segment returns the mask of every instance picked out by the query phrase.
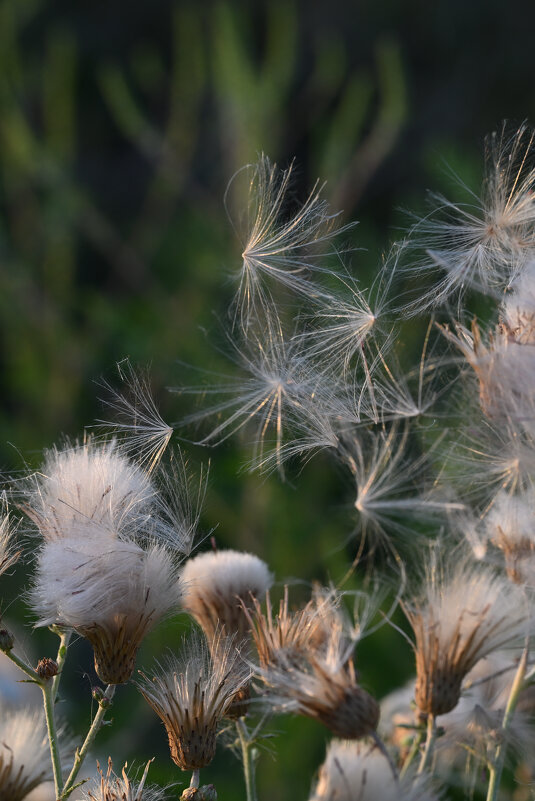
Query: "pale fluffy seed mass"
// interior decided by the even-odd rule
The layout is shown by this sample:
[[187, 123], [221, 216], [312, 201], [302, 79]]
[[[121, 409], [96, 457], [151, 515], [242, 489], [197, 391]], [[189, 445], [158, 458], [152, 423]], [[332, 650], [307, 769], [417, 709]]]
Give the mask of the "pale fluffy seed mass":
[[179, 570], [182, 554], [154, 537], [163, 524], [155, 520], [152, 488], [148, 475], [137, 465], [116, 450], [115, 443], [97, 444], [90, 442], [79, 448], [53, 452], [47, 459], [44, 474], [34, 479], [34, 488], [28, 494], [26, 512], [37, 525], [44, 541], [40, 551], [30, 601], [38, 617], [38, 626], [55, 624], [75, 629], [90, 640], [94, 648], [97, 673], [106, 683], [121, 683], [127, 680], [133, 669], [137, 650], [143, 637], [160, 620], [178, 607], [180, 596]]
[[138, 527], [149, 514], [154, 492], [148, 474], [135, 463], [121, 454], [115, 441], [99, 444], [89, 440], [81, 446], [68, 447], [62, 450], [54, 449], [48, 452], [41, 472], [34, 475], [28, 484], [26, 509], [31, 518], [36, 522], [43, 537], [48, 541], [68, 536], [73, 526], [90, 521], [104, 529], [116, 532], [127, 531], [133, 525]]
[[244, 636], [249, 627], [241, 605], [251, 606], [254, 597], [263, 597], [271, 585], [273, 580], [266, 563], [253, 554], [231, 550], [201, 553], [185, 563], [181, 576], [183, 591], [182, 604], [196, 619], [209, 638], [213, 637], [219, 625], [224, 624], [228, 634], [237, 634], [239, 638]]
[[23, 710], [8, 712], [0, 707], [0, 798], [9, 801], [22, 801], [30, 791], [51, 777], [51, 762], [44, 717], [41, 713]]
[[438, 801], [438, 797], [427, 778], [407, 775], [399, 780], [395, 779], [385, 758], [375, 747], [360, 743], [334, 740], [329, 745], [325, 761], [321, 767], [318, 780], [309, 801]]

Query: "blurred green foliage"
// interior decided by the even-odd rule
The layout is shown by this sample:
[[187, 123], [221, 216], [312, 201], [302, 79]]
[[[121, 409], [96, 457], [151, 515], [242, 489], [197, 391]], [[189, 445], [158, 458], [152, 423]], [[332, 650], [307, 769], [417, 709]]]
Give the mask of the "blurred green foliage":
[[[480, 140], [488, 127], [489, 103], [476, 115], [459, 124], [471, 101], [460, 72], [437, 61], [457, 36], [467, 36], [476, 22], [460, 3], [449, 3], [443, 26], [416, 33], [414, 19], [425, 23], [427, 13], [416, 0], [407, 4], [407, 20], [393, 4], [319, 4], [318, 9], [297, 2], [219, 3], [160, 2], [124, 10], [117, 3], [105, 8], [47, 4], [44, 0], [2, 0], [0, 7], [0, 361], [3, 391], [0, 406], [0, 466], [7, 475], [39, 464], [41, 451], [64, 435], [75, 438], [100, 415], [96, 382], [103, 374], [113, 382], [115, 362], [129, 356], [134, 364], [150, 364], [155, 393], [167, 419], [176, 420], [191, 408], [192, 398], [166, 394], [164, 388], [189, 383], [182, 363], [230, 370], [210, 342], [218, 342], [217, 318], [223, 318], [233, 293], [232, 271], [240, 252], [221, 202], [226, 184], [237, 171], [263, 151], [284, 166], [296, 156], [297, 191], [303, 198], [318, 177], [327, 181], [326, 197], [349, 219], [357, 213], [364, 221], [352, 234], [355, 247], [368, 249], [352, 256], [353, 265], [368, 281], [388, 244], [387, 225], [401, 222], [396, 206], [422, 210], [425, 186], [447, 191], [440, 153], [472, 188], [479, 186]], [[307, 582], [340, 578], [353, 554], [348, 538], [353, 526], [350, 493], [327, 458], [319, 457], [284, 487], [278, 480], [238, 472], [250, 455], [239, 441], [214, 451], [203, 528], [215, 527], [219, 544], [252, 550], [267, 560], [280, 580], [296, 577], [295, 598], [308, 594]], [[306, 721], [276, 719], [275, 759], [262, 755], [259, 768], [260, 797], [283, 800], [306, 797], [327, 733]], [[154, 780], [181, 780], [167, 759], [164, 731], [130, 686], [118, 692], [116, 727], [102, 734], [101, 757], [110, 749], [116, 760], [159, 756], [151, 771]], [[361, 671], [364, 684], [380, 696], [411, 674], [411, 653], [387, 627], [363, 647]], [[78, 642], [66, 667], [76, 672], [67, 682], [68, 696], [80, 698], [78, 726], [87, 722], [91, 663], [85, 643]], [[221, 751], [205, 778], [217, 783], [221, 800], [242, 797], [239, 770]], [[143, 648], [142, 663], [176, 645], [183, 622], [174, 621], [157, 630]], [[470, 81], [498, 80], [475, 52]], [[508, 83], [503, 84], [504, 109], [492, 98], [496, 124], [511, 106]], [[497, 3], [485, 6], [487, 20], [499, 26]], [[9, 582], [6, 598], [21, 583], [22, 569]], [[15, 619], [24, 615], [20, 598], [8, 610]], [[54, 647], [46, 633], [36, 640], [47, 653]], [[195, 461], [207, 455], [186, 444]]]

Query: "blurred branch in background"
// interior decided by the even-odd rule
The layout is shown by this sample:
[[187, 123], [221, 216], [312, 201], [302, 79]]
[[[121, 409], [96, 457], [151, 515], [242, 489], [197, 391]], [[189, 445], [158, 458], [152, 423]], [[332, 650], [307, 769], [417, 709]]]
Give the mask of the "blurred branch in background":
[[[168, 337], [164, 346], [159, 325], [130, 332], [126, 318], [128, 299], [142, 296], [145, 309], [155, 308], [162, 317], [187, 280], [200, 301], [181, 308], [182, 331], [195, 329], [194, 307], [202, 300], [205, 310], [222, 307], [217, 295], [217, 271], [232, 260], [213, 233], [223, 226], [222, 198], [225, 182], [263, 151], [284, 164], [296, 153], [299, 164], [306, 163], [311, 184], [318, 177], [328, 180], [334, 209], [341, 203], [349, 214], [396, 140], [405, 119], [405, 90], [401, 59], [395, 42], [377, 45], [375, 68], [353, 67], [343, 38], [319, 39], [307, 56], [296, 5], [288, 3], [265, 4], [261, 42], [252, 16], [240, 14], [234, 4], [220, 1], [209, 15], [182, 2], [168, 6], [168, 25], [162, 25], [162, 38], [141, 29], [110, 56], [89, 49], [77, 17], [53, 18], [42, 3], [5, 0], [0, 9], [0, 246], [4, 278], [1, 305], [2, 360], [6, 387], [0, 432], [23, 447], [29, 442], [24, 420], [39, 421], [44, 442], [54, 439], [58, 429], [79, 429], [95, 409], [86, 389], [88, 382], [127, 354], [137, 361], [158, 352], [167, 363], [181, 353], [180, 341]], [[196, 231], [215, 268], [204, 282], [192, 282], [185, 254], [196, 249], [191, 231]], [[128, 330], [123, 342], [116, 340], [117, 330]], [[196, 251], [196, 276], [204, 256]]]

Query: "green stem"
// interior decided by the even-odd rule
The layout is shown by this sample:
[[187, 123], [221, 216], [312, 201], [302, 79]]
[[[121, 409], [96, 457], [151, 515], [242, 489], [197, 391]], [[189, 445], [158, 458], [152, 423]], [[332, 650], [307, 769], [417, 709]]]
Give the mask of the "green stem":
[[12, 650], [2, 652], [15, 664], [33, 681], [41, 686], [42, 686], [41, 680], [39, 676], [35, 670], [31, 666], [27, 665], [24, 661], [15, 655]]
[[242, 752], [242, 756], [244, 775], [246, 787], [246, 793], [247, 801], [257, 801], [255, 782], [255, 763], [253, 751], [251, 750], [252, 742], [249, 738], [249, 734], [244, 719], [242, 718], [236, 720], [236, 727], [240, 741]]
[[9, 659], [35, 683], [40, 687], [43, 693], [43, 700], [51, 757], [56, 797], [59, 798], [62, 791], [63, 784], [62, 771], [56, 725], [55, 722], [54, 707], [55, 695], [54, 684], [56, 677], [52, 680], [41, 679], [38, 673], [10, 650], [4, 652]]
[[80, 749], [77, 749], [74, 763], [71, 771], [63, 788], [63, 793], [57, 798], [63, 801], [70, 795], [74, 789], [74, 783], [85, 758], [101, 726], [115, 691], [115, 685], [108, 685], [103, 697], [99, 702], [99, 706], [87, 735]]
[[43, 694], [44, 705], [48, 735], [53, 770], [53, 774], [56, 798], [59, 798], [63, 789], [63, 779], [58, 740], [54, 711], [54, 692], [52, 679], [42, 683], [41, 687]]
[[487, 801], [497, 801], [507, 745], [504, 738], [513, 717], [520, 693], [523, 688], [527, 665], [528, 657], [528, 645], [526, 645], [519, 663], [511, 689], [502, 723], [501, 740], [500, 744], [496, 748], [494, 760], [490, 768], [489, 784], [487, 795]]
[[400, 771], [400, 779], [404, 776], [412, 763], [419, 752], [420, 748], [424, 738], [424, 731], [421, 727], [415, 734], [413, 738], [410, 750], [404, 762]]
[[60, 642], [56, 659], [56, 662], [58, 666], [58, 674], [53, 678], [52, 689], [52, 699], [55, 703], [57, 696], [62, 672], [66, 659], [69, 642], [72, 635], [72, 629], [66, 629], [62, 630], [55, 627], [51, 627], [54, 632], [60, 637]]
[[417, 773], [420, 774], [424, 772], [429, 765], [433, 751], [437, 734], [436, 719], [434, 715], [429, 714], [427, 720], [427, 732], [425, 746], [420, 762]]

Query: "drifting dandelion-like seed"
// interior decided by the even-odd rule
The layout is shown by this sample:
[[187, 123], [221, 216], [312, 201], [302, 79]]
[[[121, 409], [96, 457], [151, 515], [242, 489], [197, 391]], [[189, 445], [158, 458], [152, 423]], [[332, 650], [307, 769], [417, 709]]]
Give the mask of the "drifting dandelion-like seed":
[[120, 392], [112, 387], [108, 382], [103, 381], [102, 386], [109, 392], [109, 396], [105, 402], [108, 407], [115, 412], [117, 418], [114, 422], [99, 420], [99, 424], [110, 428], [113, 433], [125, 435], [122, 444], [128, 452], [135, 453], [138, 461], [146, 465], [149, 473], [158, 465], [173, 433], [173, 428], [164, 421], [155, 403], [149, 381], [148, 374], [135, 370], [127, 359], [117, 365], [119, 376], [124, 384], [124, 391]]
[[412, 269], [420, 272], [441, 270], [445, 275], [428, 293], [424, 293], [408, 308], [415, 312], [444, 303], [453, 293], [460, 296], [469, 287], [497, 298], [513, 282], [533, 252], [535, 245], [534, 225], [535, 219], [535, 170], [533, 166], [534, 134], [525, 124], [512, 136], [508, 136], [505, 124], [501, 132], [492, 134], [487, 141], [487, 165], [482, 200], [473, 193], [471, 205], [456, 204], [439, 195], [431, 196], [436, 208], [410, 231], [414, 242], [423, 246], [427, 257]]
[[[335, 230], [333, 223], [337, 215], [329, 214], [327, 202], [321, 199], [321, 186], [317, 183], [304, 203], [293, 213], [284, 218], [288, 190], [291, 183], [292, 166], [280, 172], [264, 155], [258, 163], [245, 168], [249, 177], [249, 198], [246, 228], [242, 245], [242, 262], [239, 287], [233, 307], [234, 322], [240, 321], [242, 328], [247, 329], [253, 319], [271, 306], [271, 293], [265, 283], [266, 279], [275, 279], [292, 291], [309, 296], [321, 290], [308, 280], [308, 274], [317, 255], [317, 246], [328, 241], [343, 229]], [[229, 209], [229, 194], [231, 183], [225, 197], [225, 202], [232, 220], [232, 215]]]

